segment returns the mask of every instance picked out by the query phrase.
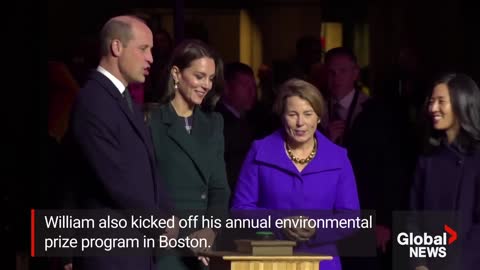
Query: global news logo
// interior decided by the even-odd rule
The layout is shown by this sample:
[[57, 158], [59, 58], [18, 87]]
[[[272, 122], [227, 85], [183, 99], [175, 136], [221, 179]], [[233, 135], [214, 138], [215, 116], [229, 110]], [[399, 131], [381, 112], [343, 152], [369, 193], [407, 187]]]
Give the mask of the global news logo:
[[445, 258], [447, 255], [447, 245], [451, 244], [457, 240], [457, 232], [451, 228], [447, 225], [444, 225], [444, 232], [439, 235], [429, 235], [428, 233], [424, 233], [420, 235], [415, 235], [411, 233], [402, 232], [397, 235], [397, 241], [399, 245], [405, 246], [409, 246], [409, 258]]

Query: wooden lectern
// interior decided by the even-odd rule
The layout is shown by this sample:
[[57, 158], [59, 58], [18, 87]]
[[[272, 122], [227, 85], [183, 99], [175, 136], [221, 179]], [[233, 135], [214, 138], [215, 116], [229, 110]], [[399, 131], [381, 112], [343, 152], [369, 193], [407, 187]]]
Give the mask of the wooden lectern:
[[223, 260], [230, 261], [230, 269], [233, 270], [271, 270], [275, 269], [282, 270], [316, 270], [321, 269], [320, 264], [321, 260], [330, 260], [333, 258], [330, 256], [248, 256], [242, 255], [244, 256], [223, 256]]
[[321, 269], [321, 261], [326, 260], [332, 260], [333, 256], [299, 253], [293, 253], [293, 248], [297, 243], [293, 241], [270, 240], [236, 240], [237, 252], [214, 251], [202, 254], [210, 258], [210, 270], [317, 270]]
[[316, 270], [321, 269], [321, 261], [328, 260], [332, 260], [333, 256], [305, 255], [296, 254], [288, 256], [255, 256], [241, 253], [227, 252], [213, 252], [206, 254], [210, 259], [210, 270], [276, 270]]

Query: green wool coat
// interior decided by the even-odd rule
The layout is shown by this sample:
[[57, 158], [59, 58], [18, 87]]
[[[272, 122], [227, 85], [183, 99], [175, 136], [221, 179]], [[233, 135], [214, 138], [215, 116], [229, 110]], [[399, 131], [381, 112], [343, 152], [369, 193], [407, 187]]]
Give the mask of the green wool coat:
[[[191, 134], [185, 130], [185, 120], [177, 115], [172, 106], [168, 103], [155, 108], [150, 111], [148, 122], [153, 140], [157, 166], [156, 167], [171, 201], [174, 207], [174, 212], [183, 217], [189, 214], [204, 214], [208, 216], [223, 217], [227, 214], [230, 194], [226, 173], [224, 155], [223, 119], [220, 114], [213, 112], [209, 113], [201, 110], [198, 106], [194, 108]], [[159, 256], [159, 269], [200, 269], [198, 259], [194, 257], [189, 258], [176, 256]], [[179, 238], [191, 234], [191, 230], [181, 230]]]

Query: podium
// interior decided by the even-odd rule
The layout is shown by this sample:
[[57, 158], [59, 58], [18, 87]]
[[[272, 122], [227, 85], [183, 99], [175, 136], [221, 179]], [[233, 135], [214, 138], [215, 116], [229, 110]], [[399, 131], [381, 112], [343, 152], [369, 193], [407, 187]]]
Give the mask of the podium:
[[332, 256], [311, 255], [301, 254], [295, 254], [288, 256], [255, 256], [247, 254], [235, 252], [212, 252], [208, 254], [204, 254], [210, 257], [210, 270], [290, 270], [316, 270], [321, 269], [321, 262], [325, 260], [333, 260]]

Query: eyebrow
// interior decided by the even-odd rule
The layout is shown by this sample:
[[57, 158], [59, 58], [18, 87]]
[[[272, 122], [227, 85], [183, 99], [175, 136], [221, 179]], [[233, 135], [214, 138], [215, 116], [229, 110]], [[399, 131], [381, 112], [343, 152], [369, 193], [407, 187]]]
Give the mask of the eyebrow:
[[[207, 75], [206, 73], [201, 71], [198, 71], [194, 73], [198, 75], [199, 74], [204, 76], [208, 76]], [[215, 76], [215, 74], [214, 74], [210, 76], [210, 78], [214, 78]]]
[[294, 110], [290, 110], [286, 112], [288, 113], [301, 113], [314, 112], [314, 110], [312, 109], [310, 110], [306, 110], [302, 112], [298, 112]]

